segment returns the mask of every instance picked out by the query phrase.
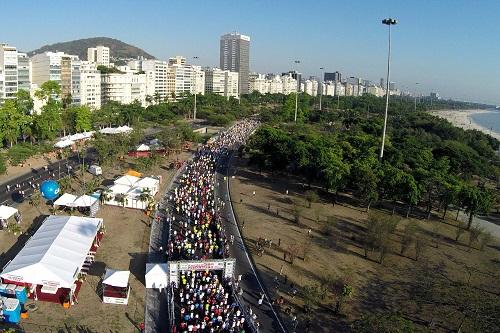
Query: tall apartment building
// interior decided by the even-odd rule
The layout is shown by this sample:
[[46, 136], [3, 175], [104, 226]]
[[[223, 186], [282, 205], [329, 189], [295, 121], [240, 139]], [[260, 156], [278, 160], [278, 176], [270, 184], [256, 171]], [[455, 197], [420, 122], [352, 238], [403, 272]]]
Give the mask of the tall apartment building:
[[97, 46], [93, 48], [88, 48], [87, 53], [87, 60], [90, 62], [94, 62], [98, 64], [96, 65], [102, 65], [108, 67], [109, 67], [110, 61], [110, 51], [109, 47], [107, 47], [100, 45], [102, 46]]
[[127, 72], [125, 73], [117, 73], [101, 74], [101, 104], [104, 104], [110, 101], [115, 101], [124, 104], [128, 104], [138, 100], [142, 106], [146, 106], [146, 74], [138, 74], [131, 72]]
[[5, 44], [0, 44], [0, 102], [6, 99], [10, 99], [15, 98], [18, 90], [18, 53], [16, 47]]
[[205, 89], [206, 93], [211, 93], [218, 94], [225, 97], [229, 98], [230, 97], [239, 98], [238, 90], [239, 88], [239, 74], [236, 72], [232, 72], [227, 70], [223, 70], [218, 68], [205, 68]]
[[78, 56], [69, 55], [65, 55], [61, 57], [60, 82], [61, 86], [61, 97], [64, 98], [70, 96], [72, 100], [72, 104], [80, 105], [80, 61]]
[[[204, 94], [205, 88], [205, 73], [203, 73], [200, 66], [189, 65], [185, 64], [185, 57], [169, 58], [169, 63], [167, 77], [167, 92], [168, 98], [176, 100], [187, 94]], [[172, 59], [176, 59], [175, 61], [171, 61]]]
[[49, 81], [54, 81], [61, 85], [61, 97], [64, 98], [68, 96], [72, 96], [72, 104], [79, 105], [80, 103], [80, 61], [78, 56], [65, 54], [64, 52], [47, 52], [34, 55], [31, 59], [32, 83], [40, 86], [45, 82]]
[[296, 93], [297, 91], [297, 80], [292, 77], [293, 76], [289, 74], [287, 75], [282, 75], [281, 77], [283, 88], [282, 90], [283, 94], [287, 95], [292, 93]]
[[269, 87], [267, 81], [267, 80], [264, 74], [254, 73], [250, 73], [249, 76], [249, 93], [256, 91], [262, 94], [270, 93], [269, 92]]
[[60, 84], [61, 82], [61, 58], [66, 55], [64, 52], [44, 52], [46, 53], [37, 54], [31, 57], [32, 67], [32, 83], [41, 86], [41, 84], [50, 80], [55, 81]]
[[168, 64], [171, 65], [186, 65], [186, 58], [182, 56], [177, 56], [169, 58]]
[[146, 76], [146, 95], [153, 97], [158, 96], [162, 101], [168, 98], [167, 74], [168, 72], [168, 64], [166, 61], [154, 60], [145, 60], [140, 62], [140, 67], [139, 71], [144, 71]]
[[324, 74], [324, 81], [342, 82], [342, 76], [340, 72], [336, 71], [332, 73], [326, 72]]
[[99, 109], [101, 106], [101, 80], [100, 71], [97, 70], [97, 65], [98, 64], [86, 61], [82, 61], [80, 65], [80, 95], [81, 105], [86, 105], [94, 109]]
[[302, 91], [303, 90], [301, 87], [302, 78], [302, 74], [299, 72], [295, 70], [290, 71], [285, 73], [282, 73], [282, 76], [289, 75], [294, 79], [296, 80], [297, 88], [296, 90]]
[[18, 90], [23, 90], [30, 91], [31, 85], [30, 59], [29, 58], [26, 53], [24, 53], [18, 52], [18, 86]]
[[242, 94], [248, 94], [249, 88], [249, 65], [250, 43], [250, 37], [237, 33], [232, 33], [221, 36], [220, 43], [220, 69], [239, 73], [239, 92]]

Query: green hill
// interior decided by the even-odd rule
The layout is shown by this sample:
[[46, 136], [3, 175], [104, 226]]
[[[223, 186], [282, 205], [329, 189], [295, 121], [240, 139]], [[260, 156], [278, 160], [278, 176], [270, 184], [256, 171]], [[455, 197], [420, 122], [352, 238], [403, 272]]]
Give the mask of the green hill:
[[155, 57], [139, 48], [116, 39], [105, 37], [95, 37], [93, 38], [81, 39], [47, 45], [41, 47], [28, 53], [29, 56], [49, 51], [61, 51], [73, 55], [78, 55], [80, 59], [87, 60], [87, 48], [102, 45], [110, 48], [111, 57], [114, 59], [121, 58], [136, 58], [140, 56], [150, 59], [154, 59]]

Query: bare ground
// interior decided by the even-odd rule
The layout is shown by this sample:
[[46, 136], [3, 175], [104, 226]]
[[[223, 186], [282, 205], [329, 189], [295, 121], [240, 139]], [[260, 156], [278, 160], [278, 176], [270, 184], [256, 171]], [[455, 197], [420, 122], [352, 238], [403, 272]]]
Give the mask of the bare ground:
[[[259, 172], [248, 167], [245, 159], [234, 157], [235, 177], [230, 180], [232, 198], [242, 233], [257, 268], [267, 287], [275, 297], [284, 296], [285, 304], [279, 307], [289, 327], [293, 328], [291, 317], [284, 312], [288, 309], [298, 317], [298, 332], [306, 331], [306, 321], [311, 320], [311, 332], [348, 332], [350, 323], [364, 314], [386, 312], [401, 312], [421, 328], [433, 317], [432, 310], [419, 308], [409, 296], [410, 292], [409, 282], [418, 279], [418, 268], [425, 264], [434, 265], [442, 264], [450, 277], [457, 280], [463, 280], [467, 277], [466, 266], [476, 268], [472, 279], [474, 284], [481, 288], [488, 288], [498, 295], [500, 291], [496, 280], [500, 275], [500, 249], [498, 239], [483, 251], [467, 248], [466, 243], [467, 237], [465, 233], [459, 242], [455, 242], [455, 223], [453, 219], [441, 220], [433, 216], [430, 221], [420, 218], [402, 219], [395, 235], [391, 236], [390, 245], [391, 251], [382, 264], [378, 264], [379, 253], [370, 253], [366, 259], [361, 241], [364, 233], [367, 216], [366, 209], [352, 204], [347, 200], [332, 207], [331, 197], [324, 196], [320, 203], [313, 203], [310, 209], [302, 194], [307, 188], [299, 180], [289, 176], [277, 176]], [[354, 289], [353, 297], [344, 303], [339, 314], [334, 313], [334, 297], [328, 294], [316, 306], [313, 313], [303, 313], [303, 287], [307, 285], [318, 285], [321, 278], [329, 274], [338, 274], [350, 276]], [[419, 260], [415, 260], [415, 250], [412, 246], [404, 255], [399, 255], [401, 228], [411, 220], [416, 221], [422, 229], [426, 240], [423, 254]], [[456, 328], [457, 323], [452, 316], [448, 318], [438, 318], [435, 332], [448, 332]], [[326, 237], [322, 229], [328, 215], [338, 220], [331, 235]], [[256, 244], [259, 238], [272, 240], [272, 248], [266, 247], [263, 256], [257, 255]], [[284, 252], [291, 248], [298, 248], [297, 256], [292, 265], [289, 259], [284, 260]], [[299, 202], [300, 222], [294, 223], [293, 202]], [[293, 287], [298, 289], [297, 297], [292, 296]], [[276, 290], [274, 277], [278, 277], [279, 286]], [[391, 211], [378, 211], [384, 215]], [[435, 235], [440, 235], [436, 242]]]
[[[87, 333], [96, 332], [137, 332], [136, 326], [144, 320], [144, 307], [145, 297], [144, 276], [149, 240], [150, 226], [150, 220], [142, 211], [104, 205], [98, 213], [97, 217], [103, 218], [106, 229], [106, 233], [96, 255], [95, 261], [87, 278], [83, 284], [78, 297], [78, 303], [68, 309], [64, 309], [61, 305], [44, 302], [36, 302], [37, 310], [29, 313], [29, 318], [21, 320], [20, 328], [28, 332], [83, 332]], [[26, 201], [17, 206], [23, 217], [21, 227], [22, 235], [15, 235], [7, 231], [0, 231], [0, 262], [1, 268], [18, 253], [28, 238], [27, 229], [30, 234], [34, 233], [43, 217], [49, 214], [49, 207], [43, 204], [36, 208]], [[131, 271], [130, 281], [131, 291], [128, 306], [119, 305], [103, 304], [98, 292], [101, 279], [106, 267]], [[145, 174], [162, 175], [163, 179], [158, 197], [164, 191], [175, 170], [166, 168], [175, 156]], [[133, 160], [129, 159], [103, 169], [108, 180], [124, 172], [133, 166]], [[80, 187], [78, 183], [74, 181], [71, 193], [79, 193]], [[190, 154], [182, 153], [178, 159], [184, 159]], [[63, 211], [58, 211], [57, 215], [64, 215]], [[90, 178], [91, 174], [85, 174], [86, 179]]]

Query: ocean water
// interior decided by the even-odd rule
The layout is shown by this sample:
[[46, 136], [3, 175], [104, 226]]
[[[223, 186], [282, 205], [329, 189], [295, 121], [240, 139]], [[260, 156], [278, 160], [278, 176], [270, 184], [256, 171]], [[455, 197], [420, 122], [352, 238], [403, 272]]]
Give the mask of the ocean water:
[[498, 111], [492, 110], [491, 112], [483, 113], [479, 113], [471, 115], [471, 117], [473, 121], [480, 125], [497, 133], [500, 134], [500, 111]]

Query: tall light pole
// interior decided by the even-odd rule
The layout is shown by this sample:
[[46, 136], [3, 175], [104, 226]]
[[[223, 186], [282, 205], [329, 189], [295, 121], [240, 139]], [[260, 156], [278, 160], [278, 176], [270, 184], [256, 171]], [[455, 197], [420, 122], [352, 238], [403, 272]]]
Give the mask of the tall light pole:
[[414, 103], [414, 112], [416, 112], [417, 102], [417, 86], [419, 85], [418, 81], [416, 84], [415, 82], [416, 89], [415, 87]]
[[398, 23], [396, 19], [390, 18], [385, 19], [381, 21], [384, 25], [388, 25], [388, 57], [387, 66], [386, 97], [386, 101], [384, 121], [382, 140], [381, 148], [380, 153], [380, 159], [384, 158], [383, 157], [385, 140], [387, 124], [389, 100], [390, 91], [389, 93], [390, 70], [391, 48], [391, 25], [395, 25]]
[[[322, 103], [323, 87], [323, 83], [321, 83], [321, 77], [318, 79], [320, 80], [319, 84], [320, 88], [320, 92], [319, 105], [319, 109], [321, 112], [322, 108]], [[320, 67], [320, 70], [324, 70], [324, 67]]]
[[300, 63], [300, 60], [296, 60], [293, 62], [297, 65], [295, 65], [296, 69], [295, 68], [297, 84], [297, 89], [295, 99], [295, 109], [294, 120], [295, 124], [297, 122], [298, 104], [298, 96], [300, 89], [300, 83], [297, 68]]
[[[196, 120], [197, 104], [197, 75], [198, 75], [196, 71], [195, 72], [195, 80], [194, 84], [195, 88], [194, 95], [194, 102], [193, 117], [193, 121]], [[198, 56], [194, 56], [193, 59], [199, 59], [199, 57]]]

